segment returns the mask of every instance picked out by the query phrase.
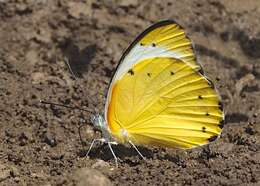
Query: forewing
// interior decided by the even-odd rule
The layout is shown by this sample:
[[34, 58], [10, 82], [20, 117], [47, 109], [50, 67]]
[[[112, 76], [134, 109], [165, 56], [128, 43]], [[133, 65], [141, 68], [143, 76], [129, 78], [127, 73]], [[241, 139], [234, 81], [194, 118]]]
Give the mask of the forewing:
[[197, 71], [201, 69], [200, 65], [196, 63], [195, 56], [192, 44], [190, 40], [187, 36], [182, 28], [175, 22], [170, 20], [166, 20], [157, 23], [148, 28], [135, 39], [135, 40], [128, 48], [124, 53], [120, 61], [116, 71], [110, 83], [110, 86], [107, 95], [105, 110], [105, 115], [106, 115], [109, 103], [111, 99], [112, 88], [119, 79], [132, 68], [135, 64], [145, 60], [150, 59], [157, 57], [163, 57], [179, 59], [183, 61], [193, 69]]

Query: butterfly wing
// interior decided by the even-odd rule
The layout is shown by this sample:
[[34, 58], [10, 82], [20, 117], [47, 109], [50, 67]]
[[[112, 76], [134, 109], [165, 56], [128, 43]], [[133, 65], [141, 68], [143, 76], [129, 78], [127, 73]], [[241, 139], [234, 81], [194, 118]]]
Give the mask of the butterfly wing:
[[200, 73], [200, 66], [196, 63], [190, 40], [185, 35], [183, 30], [177, 24], [170, 21], [165, 21], [154, 25], [149, 28], [136, 39], [123, 56], [111, 83], [108, 94], [105, 113], [107, 122], [112, 135], [121, 142], [131, 141], [136, 144], [156, 145], [166, 147], [170, 147], [189, 148], [205, 144], [217, 138], [222, 130], [224, 116], [219, 98], [211, 82]]
[[157, 23], [151, 26], [138, 36], [132, 44], [128, 48], [124, 53], [121, 58], [119, 64], [113, 77], [110, 83], [110, 86], [107, 95], [105, 110], [105, 117], [107, 121], [106, 113], [107, 113], [109, 103], [111, 98], [112, 88], [117, 80], [118, 80], [134, 65], [139, 62], [143, 60], [152, 58], [157, 57], [169, 57], [179, 59], [183, 61], [189, 65], [194, 69], [199, 71], [201, 69], [200, 65], [196, 63], [193, 47], [191, 41], [187, 36], [184, 31], [176, 22], [170, 20], [166, 20]]
[[[109, 127], [112, 133], [118, 140], [122, 142], [130, 140], [136, 144], [158, 145], [168, 147], [189, 148], [205, 144], [214, 139], [220, 134], [223, 121], [223, 113], [218, 95], [210, 82], [198, 72], [184, 62], [180, 60], [172, 58], [159, 58], [146, 59], [138, 63], [132, 68], [133, 73], [127, 73], [119, 80], [115, 84], [112, 91], [112, 98], [108, 110], [108, 121]], [[127, 136], [122, 132], [127, 130]]]

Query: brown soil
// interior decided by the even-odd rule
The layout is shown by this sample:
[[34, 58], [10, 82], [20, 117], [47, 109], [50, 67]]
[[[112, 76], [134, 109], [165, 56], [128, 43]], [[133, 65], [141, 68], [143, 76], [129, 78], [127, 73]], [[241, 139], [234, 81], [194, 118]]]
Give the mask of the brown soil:
[[[227, 185], [260, 185], [260, 82], [260, 5], [258, 1], [202, 0], [165, 1], [159, 0], [150, 1], [136, 0], [99, 1], [31, 0], [18, 1], [12, 0], [0, 0], [0, 7], [0, 149], [0, 185], [110, 185]], [[187, 151], [157, 148], [139, 148], [148, 159], [146, 162], [142, 161], [133, 149], [120, 145], [115, 147], [115, 151], [121, 160], [117, 169], [107, 146], [99, 146], [93, 150], [89, 159], [84, 157], [91, 139], [101, 134], [94, 132], [89, 120], [90, 115], [85, 112], [38, 104], [40, 99], [92, 109], [98, 112], [103, 112], [106, 91], [112, 74], [123, 51], [136, 36], [151, 24], [163, 19], [173, 19], [183, 26], [194, 42], [199, 60], [202, 64], [206, 73], [214, 82], [222, 97], [226, 114], [226, 122], [220, 139], [206, 146]], [[65, 57], [69, 59], [77, 80], [71, 75], [64, 61]], [[86, 123], [81, 130], [83, 143], [80, 139], [78, 132], [79, 125]]]

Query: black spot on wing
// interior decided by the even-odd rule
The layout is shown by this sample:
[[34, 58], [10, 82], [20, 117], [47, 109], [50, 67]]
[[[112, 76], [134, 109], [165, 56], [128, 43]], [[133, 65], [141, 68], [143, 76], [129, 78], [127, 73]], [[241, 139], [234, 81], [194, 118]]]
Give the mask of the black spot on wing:
[[199, 99], [203, 99], [203, 98], [200, 94], [198, 97]]
[[204, 132], [205, 134], [206, 130], [206, 127], [203, 126], [202, 128], [202, 132]]
[[151, 73], [147, 73], [148, 76], [151, 77]]
[[218, 137], [219, 136], [215, 135], [213, 136], [212, 136], [209, 138], [208, 139], [209, 142], [211, 142], [215, 141]]
[[140, 43], [140, 46], [144, 46], [144, 44], [142, 43]]
[[224, 122], [225, 124], [224, 120], [221, 120], [218, 126], [220, 126], [218, 127], [222, 129], [224, 126]]
[[153, 45], [151, 46], [156, 47], [156, 44], [154, 43], [151, 44]]
[[218, 103], [219, 107], [220, 110], [223, 111], [223, 104], [220, 100]]
[[131, 75], [134, 75], [134, 71], [131, 69], [129, 71], [128, 69], [128, 73]]
[[204, 114], [207, 116], [211, 115], [207, 112]]
[[174, 75], [174, 72], [172, 71], [170, 71], [170, 75]]

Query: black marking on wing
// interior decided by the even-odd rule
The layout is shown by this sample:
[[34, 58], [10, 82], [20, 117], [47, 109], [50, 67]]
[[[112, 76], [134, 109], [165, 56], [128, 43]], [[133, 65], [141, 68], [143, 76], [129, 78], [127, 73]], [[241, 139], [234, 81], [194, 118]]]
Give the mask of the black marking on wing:
[[131, 75], [134, 75], [134, 71], [131, 69], [129, 71], [128, 69], [128, 73]]
[[223, 111], [223, 104], [220, 100], [218, 103], [219, 107], [220, 110]]
[[220, 127], [221, 130], [224, 126], [225, 121], [223, 120], [221, 120], [218, 126]]
[[206, 78], [208, 82], [208, 84], [210, 87], [214, 89], [214, 83], [211, 81], [213, 80], [211, 80], [207, 78]]
[[211, 142], [215, 141], [218, 137], [219, 136], [215, 135], [213, 136], [212, 136], [209, 138], [208, 139], [209, 142]]

